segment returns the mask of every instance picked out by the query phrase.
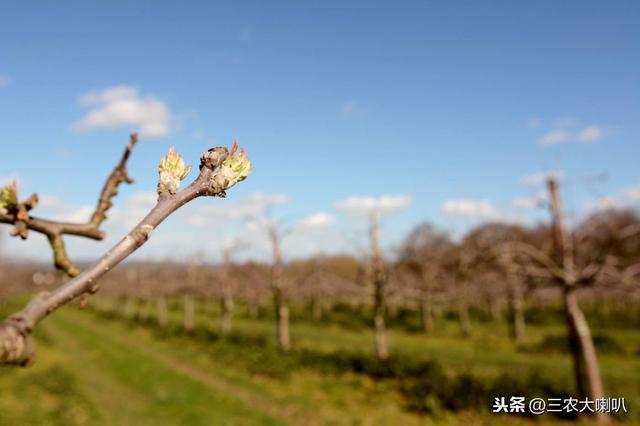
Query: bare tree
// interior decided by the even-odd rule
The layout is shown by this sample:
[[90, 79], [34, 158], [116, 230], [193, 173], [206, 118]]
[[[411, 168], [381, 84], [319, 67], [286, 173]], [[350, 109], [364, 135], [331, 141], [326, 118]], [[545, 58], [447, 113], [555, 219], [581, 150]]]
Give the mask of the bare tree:
[[[146, 242], [155, 228], [172, 213], [190, 201], [201, 196], [225, 196], [225, 191], [248, 176], [252, 168], [251, 164], [244, 151], [236, 154], [237, 144], [235, 142], [230, 154], [227, 148], [214, 148], [202, 154], [200, 160], [200, 172], [196, 179], [183, 190], [179, 190], [180, 183], [190, 171], [191, 167], [185, 167], [182, 157], [171, 148], [168, 155], [162, 158], [159, 167], [158, 202], [136, 227], [97, 261], [74, 278], [49, 293], [41, 294], [36, 297], [25, 307], [0, 323], [0, 364], [29, 365], [34, 361], [35, 347], [31, 334], [35, 326], [48, 315], [63, 305], [87, 293], [94, 293], [99, 289], [98, 280]], [[3, 213], [3, 218], [8, 216], [18, 231], [38, 228], [44, 231], [51, 223], [42, 228], [42, 221], [35, 221], [26, 214], [28, 210], [26, 203], [18, 203], [16, 199], [7, 213]], [[77, 228], [58, 224], [54, 234], [59, 236], [63, 233]], [[7, 205], [3, 199], [3, 209]], [[97, 213], [105, 213], [102, 209]]]
[[[511, 250], [523, 260], [525, 273], [549, 281], [561, 290], [577, 392], [579, 397], [589, 397], [594, 400], [604, 398], [604, 390], [595, 347], [589, 325], [584, 314], [579, 305], [577, 295], [578, 289], [592, 286], [605, 278], [620, 277], [617, 269], [606, 252], [588, 244], [588, 238], [576, 245], [577, 239], [586, 238], [587, 232], [581, 235], [567, 231], [564, 225], [557, 178], [550, 176], [547, 181], [551, 219], [551, 229], [552, 252], [550, 256], [532, 244], [517, 243], [510, 246]], [[608, 423], [609, 419], [607, 413], [599, 412], [595, 414], [599, 423]], [[582, 252], [586, 256], [577, 256]], [[584, 247], [588, 247], [585, 254]]]
[[[506, 292], [508, 303], [508, 312], [510, 336], [519, 343], [525, 339], [524, 294], [523, 281], [511, 251], [499, 249], [505, 244], [512, 242], [525, 241], [527, 236], [525, 229], [520, 226], [501, 223], [490, 223], [480, 226], [468, 233], [464, 240], [464, 244], [467, 248], [468, 253], [473, 257], [472, 264], [476, 274], [483, 275], [499, 275], [493, 277], [494, 294], [488, 296], [496, 303], [497, 295], [506, 293], [504, 286], [497, 282], [499, 278], [506, 282]], [[489, 292], [490, 288], [485, 288], [485, 292]]]
[[[604, 398], [604, 390], [595, 348], [589, 326], [583, 313], [579, 306], [576, 293], [578, 280], [571, 238], [564, 228], [557, 181], [555, 177], [550, 177], [547, 183], [549, 194], [551, 212], [555, 261], [562, 273], [555, 276], [555, 281], [562, 287], [564, 306], [569, 334], [570, 347], [573, 360], [576, 380], [579, 396], [587, 395], [585, 388], [585, 378], [588, 383], [590, 396], [594, 399]], [[604, 421], [605, 413], [598, 413], [599, 421]]]
[[418, 280], [418, 294], [419, 308], [422, 327], [425, 333], [431, 333], [433, 329], [433, 314], [432, 303], [433, 295], [436, 290], [437, 280], [442, 271], [443, 258], [445, 254], [451, 247], [452, 243], [448, 234], [439, 231], [430, 224], [422, 223], [417, 226], [409, 233], [400, 249], [399, 258], [400, 266], [404, 266]]

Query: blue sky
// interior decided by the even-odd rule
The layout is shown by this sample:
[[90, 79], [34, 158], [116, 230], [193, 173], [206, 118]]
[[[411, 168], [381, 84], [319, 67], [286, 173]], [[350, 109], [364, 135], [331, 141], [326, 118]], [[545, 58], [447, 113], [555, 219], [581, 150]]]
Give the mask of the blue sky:
[[[254, 175], [230, 192], [228, 200], [199, 200], [166, 224], [141, 255], [155, 258], [171, 255], [171, 240], [185, 257], [196, 251], [213, 257], [222, 242], [239, 233], [257, 241], [257, 232], [226, 210], [259, 209], [274, 202], [273, 214], [296, 229], [287, 248], [291, 254], [356, 249], [362, 242], [362, 218], [335, 207], [349, 197], [389, 197], [399, 203], [384, 220], [384, 243], [391, 248], [415, 223], [426, 219], [458, 234], [479, 221], [504, 219], [533, 223], [546, 218], [545, 210], [532, 206], [543, 186], [523, 184], [527, 176], [556, 170], [562, 177], [567, 207], [576, 219], [598, 205], [638, 205], [640, 198], [640, 143], [640, 7], [637, 2], [544, 1], [534, 2], [297, 2], [227, 2], [153, 2], [6, 2], [0, 8], [0, 139], [3, 151], [0, 180], [18, 179], [21, 190], [49, 196], [39, 213], [62, 218], [80, 218], [93, 204], [103, 180], [121, 153], [129, 131], [143, 129], [143, 137], [128, 166], [137, 183], [121, 190], [108, 244], [152, 201], [158, 160], [171, 144], [194, 163], [199, 152], [213, 145], [230, 144], [236, 136], [254, 161]], [[14, 255], [37, 258], [49, 255], [40, 237], [26, 243], [10, 242]], [[105, 248], [102, 244], [81, 241], [71, 244], [73, 258], [92, 259]], [[312, 216], [321, 220], [304, 230], [300, 223]], [[350, 198], [370, 206], [382, 201]], [[257, 242], [250, 256], [265, 252]], [[604, 172], [606, 180], [589, 179]]]

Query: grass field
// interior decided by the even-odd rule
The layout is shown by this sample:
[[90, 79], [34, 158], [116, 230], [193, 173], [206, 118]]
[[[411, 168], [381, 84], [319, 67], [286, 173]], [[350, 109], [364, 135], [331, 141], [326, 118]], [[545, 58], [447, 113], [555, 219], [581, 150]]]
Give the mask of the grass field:
[[[29, 369], [3, 368], [0, 372], [0, 425], [84, 424], [145, 425], [225, 425], [258, 424], [341, 425], [488, 424], [581, 424], [589, 421], [563, 421], [548, 415], [532, 418], [490, 414], [492, 399], [487, 400], [485, 409], [439, 410], [430, 415], [410, 411], [401, 380], [391, 379], [335, 366], [337, 354], [357, 354], [365, 358], [372, 356], [372, 338], [368, 330], [347, 329], [332, 325], [316, 325], [309, 321], [292, 323], [293, 354], [279, 355], [271, 340], [273, 329], [269, 318], [256, 320], [240, 315], [234, 322], [235, 332], [225, 340], [216, 336], [217, 319], [214, 312], [200, 313], [193, 336], [179, 332], [180, 313], [172, 310], [172, 332], [161, 332], [150, 324], [123, 320], [72, 307], [64, 308], [47, 319], [37, 333], [38, 362]], [[440, 321], [436, 334], [428, 336], [397, 330], [390, 331], [391, 348], [395, 355], [411, 360], [436, 360], [447, 375], [468, 375], [480, 381], [499, 381], [504, 372], [517, 377], [535, 370], [546, 380], [571, 389], [571, 370], [568, 356], [559, 351], [528, 350], [548, 336], [562, 334], [561, 325], [529, 327], [527, 347], [517, 347], [507, 339], [505, 326], [488, 323], [475, 323], [474, 338], [459, 338], [454, 321]], [[626, 349], [600, 355], [607, 394], [625, 397], [630, 414], [618, 418], [626, 424], [640, 424], [640, 360], [636, 351], [640, 348], [640, 333], [634, 330], [598, 329]]]

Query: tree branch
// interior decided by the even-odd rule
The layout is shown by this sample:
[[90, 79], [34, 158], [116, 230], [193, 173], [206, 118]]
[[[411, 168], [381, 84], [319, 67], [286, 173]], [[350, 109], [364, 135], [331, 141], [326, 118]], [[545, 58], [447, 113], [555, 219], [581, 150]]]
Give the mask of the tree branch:
[[162, 162], [160, 168], [160, 184], [157, 192], [161, 195], [157, 203], [139, 224], [95, 263], [74, 278], [50, 293], [35, 298], [24, 308], [0, 324], [0, 364], [29, 365], [34, 361], [35, 347], [30, 334], [37, 323], [61, 306], [86, 293], [93, 293], [98, 290], [97, 282], [104, 274], [117, 265], [146, 242], [155, 228], [172, 213], [190, 201], [201, 196], [223, 196], [226, 190], [245, 178], [251, 172], [251, 165], [244, 152], [239, 156], [229, 155], [227, 148], [216, 148], [202, 154], [200, 172], [197, 178], [183, 190], [169, 195], [162, 186], [163, 180], [172, 176], [181, 179], [186, 175], [181, 157], [177, 156], [182, 166], [181, 170], [176, 170], [176, 163], [169, 164], [165, 169]]
[[130, 140], [126, 147], [120, 162], [116, 166], [107, 180], [102, 190], [95, 210], [88, 223], [98, 228], [102, 222], [106, 219], [106, 212], [112, 207], [111, 198], [117, 195], [117, 190], [119, 185], [124, 182], [131, 184], [135, 181], [127, 174], [126, 164], [128, 159], [135, 144], [137, 143], [138, 137], [136, 133], [130, 135]]
[[[553, 277], [565, 282], [566, 280], [566, 274], [564, 270], [557, 265], [555, 261], [542, 251], [533, 245], [522, 242], [516, 241], [514, 242], [507, 242], [500, 245], [498, 250], [506, 250], [511, 252], [510, 256], [516, 256], [521, 255], [531, 262], [534, 262], [538, 264], [547, 271]], [[538, 268], [533, 269], [530, 265], [528, 269], [537, 271], [535, 275], [540, 272]]]
[[99, 229], [100, 225], [106, 218], [106, 212], [112, 207], [111, 198], [116, 195], [118, 186], [124, 182], [133, 184], [133, 179], [129, 177], [126, 168], [126, 164], [132, 150], [138, 139], [136, 133], [132, 134], [121, 159], [107, 179], [99, 197], [95, 210], [87, 223], [71, 223], [54, 221], [30, 216], [27, 212], [37, 205], [38, 197], [34, 194], [5, 213], [0, 212], [0, 223], [15, 225], [12, 235], [26, 239], [30, 230], [46, 235], [53, 252], [54, 266], [71, 277], [78, 275], [80, 271], [69, 259], [63, 240], [63, 235], [74, 235], [101, 241], [104, 237], [104, 232]]

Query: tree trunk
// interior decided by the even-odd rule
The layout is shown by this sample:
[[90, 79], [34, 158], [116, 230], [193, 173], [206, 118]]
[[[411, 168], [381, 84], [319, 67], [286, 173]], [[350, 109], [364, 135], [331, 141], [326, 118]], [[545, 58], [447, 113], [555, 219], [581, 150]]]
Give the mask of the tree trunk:
[[289, 313], [288, 308], [285, 303], [283, 293], [281, 287], [276, 287], [274, 294], [274, 300], [277, 328], [277, 340], [279, 349], [285, 352], [290, 350], [289, 321]]
[[374, 339], [376, 355], [379, 360], [384, 360], [388, 358], [389, 354], [386, 337], [385, 316], [385, 296], [384, 291], [387, 278], [385, 271], [384, 262], [380, 246], [380, 214], [376, 210], [371, 217], [371, 225], [370, 234], [372, 258], [371, 262], [374, 293], [374, 303], [373, 307], [374, 315], [373, 321], [374, 331]]
[[271, 239], [273, 254], [273, 263], [271, 271], [271, 285], [274, 297], [274, 306], [276, 319], [277, 339], [279, 349], [285, 352], [289, 351], [290, 347], [289, 322], [289, 311], [286, 305], [282, 285], [283, 264], [280, 243], [280, 238], [275, 225], [270, 228], [269, 233]]
[[183, 318], [183, 327], [185, 332], [189, 333], [193, 332], [194, 328], [195, 301], [193, 295], [185, 294], [183, 297], [184, 317]]
[[222, 313], [221, 324], [221, 330], [222, 334], [227, 334], [231, 331], [232, 325], [232, 319], [235, 305], [233, 299], [230, 289], [223, 289], [223, 294], [221, 302]]
[[381, 276], [378, 278], [374, 278], [374, 315], [373, 319], [375, 351], [376, 355], [379, 360], [384, 360], [388, 358], [389, 354], [386, 337], [385, 314], [383, 274], [380, 270], [375, 274]]
[[388, 359], [389, 355], [387, 343], [386, 338], [386, 333], [384, 315], [380, 314], [376, 314], [374, 317], [374, 323], [375, 345], [376, 355], [379, 360], [384, 360]]
[[278, 340], [280, 349], [286, 352], [290, 350], [290, 345], [289, 322], [289, 311], [287, 305], [282, 305], [278, 310], [278, 315], [279, 319], [278, 326]]
[[422, 328], [425, 333], [430, 334], [433, 332], [433, 313], [430, 299], [428, 294], [423, 294], [420, 301], [420, 313]]
[[387, 359], [389, 355], [386, 338], [385, 315], [384, 290], [384, 273], [380, 270], [373, 273], [379, 277], [374, 278], [374, 316], [373, 320], [374, 324], [374, 336], [376, 356], [379, 360], [383, 360]]
[[168, 324], [168, 312], [167, 305], [165, 297], [161, 296], [157, 300], [157, 317], [158, 323], [160, 327], [165, 328]]
[[[579, 306], [575, 292], [573, 288], [566, 287], [564, 291], [564, 299], [567, 324], [569, 331], [569, 338], [570, 348], [574, 366], [574, 371], [577, 387], [578, 397], [583, 398], [587, 396], [593, 400], [604, 398], [604, 390], [595, 348], [589, 326], [583, 313]], [[596, 418], [600, 424], [605, 424], [610, 420], [606, 413], [596, 413]]]
[[524, 305], [522, 290], [522, 287], [519, 281], [512, 277], [508, 277], [509, 312], [510, 334], [511, 338], [518, 342], [522, 342], [525, 337], [525, 328]]
[[467, 337], [471, 335], [471, 325], [469, 317], [468, 306], [465, 300], [459, 299], [457, 309], [458, 307], [458, 317], [459, 321], [460, 331], [463, 336]]

